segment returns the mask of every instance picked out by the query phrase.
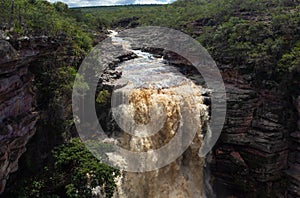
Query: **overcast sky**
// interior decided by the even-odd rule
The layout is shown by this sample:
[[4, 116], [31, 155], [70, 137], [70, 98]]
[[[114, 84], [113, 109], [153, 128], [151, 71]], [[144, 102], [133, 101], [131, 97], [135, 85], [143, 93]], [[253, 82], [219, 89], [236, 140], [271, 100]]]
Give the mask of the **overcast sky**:
[[92, 6], [98, 6], [113, 5], [117, 5], [136, 4], [165, 4], [174, 2], [176, 0], [49, 0], [47, 1], [54, 2], [60, 1], [68, 4], [70, 8], [71, 7], [75, 7]]

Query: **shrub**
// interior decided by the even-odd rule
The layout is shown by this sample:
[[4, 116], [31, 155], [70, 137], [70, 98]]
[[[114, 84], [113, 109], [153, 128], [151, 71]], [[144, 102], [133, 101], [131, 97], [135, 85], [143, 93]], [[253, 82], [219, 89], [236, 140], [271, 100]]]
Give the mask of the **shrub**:
[[97, 96], [96, 101], [98, 104], [102, 104], [103, 105], [107, 104], [110, 97], [110, 94], [108, 90], [103, 90], [99, 92]]

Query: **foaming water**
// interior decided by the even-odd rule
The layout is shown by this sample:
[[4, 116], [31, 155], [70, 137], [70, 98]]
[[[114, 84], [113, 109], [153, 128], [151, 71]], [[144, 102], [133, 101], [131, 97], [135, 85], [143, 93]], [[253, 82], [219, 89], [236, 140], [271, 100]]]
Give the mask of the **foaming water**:
[[[188, 130], [182, 123], [188, 120], [192, 120], [198, 123], [197, 127], [197, 131], [192, 144], [182, 156], [174, 162], [167, 166], [157, 170], [144, 173], [134, 173], [124, 172], [122, 177], [119, 182], [118, 191], [116, 197], [143, 197], [147, 198], [158, 197], [181, 197], [185, 198], [192, 197], [202, 197], [203, 193], [203, 167], [204, 159], [198, 156], [198, 152], [202, 144], [203, 139], [202, 130], [207, 121], [207, 107], [202, 104], [202, 97], [197, 87], [187, 93], [183, 90], [189, 90], [186, 85], [162, 89], [149, 88], [135, 89], [130, 91], [129, 96], [129, 104], [132, 108], [119, 109], [126, 112], [122, 115], [126, 115], [129, 117], [123, 117], [124, 121], [134, 120], [136, 124], [142, 124], [148, 126], [134, 132], [139, 133], [145, 133], [156, 128], [149, 124], [151, 118], [155, 120], [161, 116], [151, 116], [151, 108], [158, 111], [157, 107], [163, 106], [166, 119], [161, 129], [155, 134], [149, 137], [142, 137], [132, 136], [124, 133], [120, 146], [134, 152], [141, 152], [160, 148], [169, 142], [176, 134], [180, 130]], [[139, 166], [147, 166], [148, 160], [155, 161], [159, 156], [152, 157], [154, 158], [141, 160]], [[180, 147], [185, 138], [184, 137], [176, 144]], [[190, 111], [182, 113], [188, 109]]]

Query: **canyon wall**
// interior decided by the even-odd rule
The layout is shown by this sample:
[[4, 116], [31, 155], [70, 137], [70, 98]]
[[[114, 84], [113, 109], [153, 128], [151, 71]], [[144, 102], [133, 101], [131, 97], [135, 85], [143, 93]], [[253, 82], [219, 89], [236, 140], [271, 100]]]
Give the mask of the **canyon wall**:
[[37, 112], [35, 112], [34, 99], [34, 93], [32, 89], [32, 84], [33, 76], [28, 71], [28, 65], [24, 63], [19, 53], [14, 49], [10, 43], [4, 40], [0, 40], [0, 51], [1, 55], [0, 64], [0, 121], [0, 180], [0, 192], [3, 192], [5, 185], [10, 173], [17, 171], [18, 167], [18, 160], [25, 151], [27, 142], [35, 133], [35, 126], [38, 116]]
[[[275, 86], [259, 85], [254, 86], [253, 79], [254, 74], [249, 73], [243, 74], [236, 69], [229, 66], [220, 66], [224, 80], [226, 84], [227, 98], [227, 117], [225, 125], [218, 143], [215, 147], [212, 162], [212, 172], [214, 176], [215, 191], [221, 197], [231, 195], [249, 197], [286, 197], [287, 180], [285, 172], [288, 168], [289, 144], [289, 139], [290, 129], [295, 123], [293, 116], [293, 108], [290, 103], [291, 97], [287, 96], [287, 90], [283, 91], [279, 89]], [[297, 176], [294, 174], [292, 178]]]
[[52, 49], [57, 47], [53, 42], [51, 43], [48, 37], [36, 37], [34, 38], [22, 37], [12, 41], [0, 40], [0, 122], [0, 193], [4, 192], [5, 185], [10, 173], [12, 173], [18, 170], [18, 161], [20, 157], [26, 150], [26, 145], [31, 137], [36, 133], [36, 125], [39, 115], [36, 109], [36, 100], [34, 86], [34, 75], [29, 70], [31, 62], [46, 54], [52, 53]]

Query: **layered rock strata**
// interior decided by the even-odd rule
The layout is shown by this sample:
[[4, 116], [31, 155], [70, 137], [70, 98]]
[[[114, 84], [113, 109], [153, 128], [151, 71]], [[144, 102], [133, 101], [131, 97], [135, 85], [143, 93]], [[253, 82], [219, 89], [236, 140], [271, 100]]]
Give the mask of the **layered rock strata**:
[[18, 170], [18, 161], [20, 157], [26, 150], [26, 145], [31, 137], [35, 134], [37, 121], [39, 116], [36, 111], [35, 92], [33, 84], [34, 79], [34, 75], [30, 73], [29, 68], [32, 61], [48, 53], [52, 53], [51, 49], [58, 46], [53, 43], [55, 42], [50, 42], [48, 37], [39, 37], [33, 38], [23, 37], [9, 42], [6, 40], [0, 40], [0, 123], [0, 193], [4, 192], [5, 185], [10, 173], [12, 173]]

